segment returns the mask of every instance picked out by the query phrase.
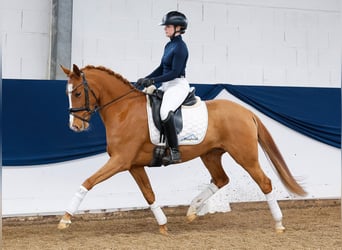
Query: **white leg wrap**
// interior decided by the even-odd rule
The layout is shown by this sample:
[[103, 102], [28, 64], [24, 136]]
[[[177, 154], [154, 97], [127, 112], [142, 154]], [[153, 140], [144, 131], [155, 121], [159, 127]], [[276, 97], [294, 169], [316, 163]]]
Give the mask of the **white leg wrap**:
[[194, 210], [199, 211], [201, 207], [204, 203], [207, 200], [220, 189], [213, 183], [211, 183], [207, 188], [203, 190], [200, 194], [193, 199], [190, 205], [190, 207]]
[[273, 192], [272, 190], [271, 192], [265, 195], [272, 215], [275, 221], [277, 222], [281, 222], [283, 216], [280, 208]]
[[167, 223], [167, 219], [164, 213], [160, 207], [160, 206], [155, 203], [157, 202], [154, 202], [151, 206], [150, 204], [150, 208], [154, 215], [159, 225], [165, 225]]
[[80, 205], [80, 204], [84, 198], [88, 191], [85, 187], [81, 186], [80, 186], [79, 190], [75, 193], [66, 211], [67, 212], [71, 215], [73, 215], [78, 209]]

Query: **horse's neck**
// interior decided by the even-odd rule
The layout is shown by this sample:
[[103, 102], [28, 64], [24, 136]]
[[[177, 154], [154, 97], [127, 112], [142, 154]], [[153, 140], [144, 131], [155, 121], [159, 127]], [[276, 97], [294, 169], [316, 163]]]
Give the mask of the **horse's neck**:
[[90, 72], [93, 73], [88, 75], [94, 80], [97, 89], [99, 102], [100, 107], [101, 106], [105, 105], [108, 103], [119, 99], [126, 94], [131, 91], [133, 92], [134, 91], [132, 86], [117, 77], [113, 75], [108, 74], [107, 72], [98, 71], [96, 72]]
[[104, 100], [102, 101], [107, 102], [113, 99], [119, 98], [127, 93], [132, 90], [132, 87], [118, 79], [113, 76], [111, 77], [109, 77], [107, 81], [103, 82], [102, 87], [101, 93], [104, 98], [109, 98], [110, 100]]
[[123, 81], [115, 76], [105, 74], [100, 76], [95, 80], [98, 85], [99, 99], [99, 105], [104, 107], [100, 109], [100, 113], [102, 118], [105, 123], [111, 120], [116, 120], [118, 123], [117, 119], [121, 120], [123, 118], [117, 117], [124, 113], [134, 109], [138, 110], [146, 105], [146, 98], [144, 94], [137, 90], [133, 88], [130, 84]]

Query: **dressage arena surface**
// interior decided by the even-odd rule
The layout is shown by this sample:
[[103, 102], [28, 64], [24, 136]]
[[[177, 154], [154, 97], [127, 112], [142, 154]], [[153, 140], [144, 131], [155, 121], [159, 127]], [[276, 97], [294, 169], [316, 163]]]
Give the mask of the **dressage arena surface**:
[[39, 250], [56, 249], [65, 249], [69, 250], [80, 249], [135, 249], [216, 249], [325, 249], [329, 250], [336, 249], [342, 249], [341, 230], [341, 200], [303, 200], [299, 201], [279, 201], [284, 217], [285, 233], [277, 234], [273, 229], [274, 224], [266, 202], [231, 203], [232, 212], [211, 214], [199, 217], [191, 223], [187, 223], [185, 215], [188, 207], [165, 207], [164, 211], [168, 217], [169, 236], [159, 235], [158, 226], [150, 210], [140, 210], [109, 213], [76, 215], [70, 228], [64, 231], [57, 230], [57, 226], [60, 216], [8, 218], [3, 218], [3, 249], [35, 249]]

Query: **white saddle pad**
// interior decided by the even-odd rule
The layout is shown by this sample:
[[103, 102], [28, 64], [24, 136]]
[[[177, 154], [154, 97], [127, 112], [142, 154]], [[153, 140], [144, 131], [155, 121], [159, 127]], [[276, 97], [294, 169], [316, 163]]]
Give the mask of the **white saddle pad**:
[[[192, 106], [182, 106], [182, 110], [183, 128], [181, 132], [179, 133], [178, 137], [179, 145], [194, 145], [198, 144], [202, 142], [205, 136], [207, 130], [208, 124], [208, 114], [206, 105], [204, 101], [200, 100], [197, 96], [197, 103]], [[160, 135], [159, 131], [154, 124], [153, 120], [152, 113], [149, 101], [149, 97], [147, 95], [147, 110], [149, 131], [151, 142], [155, 145], [162, 145], [166, 143], [159, 143]]]

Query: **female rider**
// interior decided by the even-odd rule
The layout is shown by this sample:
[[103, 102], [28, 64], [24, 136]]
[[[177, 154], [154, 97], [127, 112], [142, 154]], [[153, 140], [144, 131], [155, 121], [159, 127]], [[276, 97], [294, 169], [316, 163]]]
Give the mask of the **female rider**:
[[181, 162], [181, 155], [178, 149], [178, 139], [175, 126], [174, 117], [174, 112], [182, 103], [188, 95], [190, 87], [188, 82], [185, 78], [185, 70], [188, 57], [188, 49], [181, 35], [184, 34], [188, 23], [186, 16], [184, 14], [177, 11], [171, 11], [164, 16], [160, 25], [163, 25], [166, 35], [170, 40], [166, 45], [164, 49], [164, 53], [159, 66], [150, 74], [144, 78], [142, 78], [137, 81], [137, 86], [142, 85], [146, 87], [156, 83], [162, 83], [160, 88], [164, 93], [160, 111], [160, 115], [170, 153], [163, 158], [163, 162], [167, 162], [169, 164]]

